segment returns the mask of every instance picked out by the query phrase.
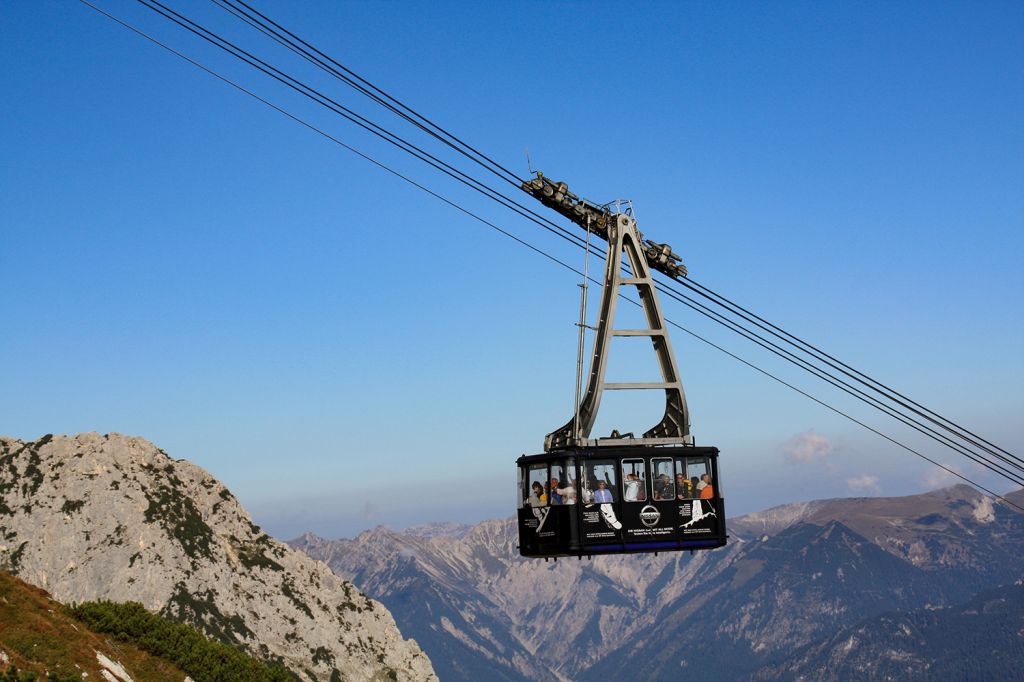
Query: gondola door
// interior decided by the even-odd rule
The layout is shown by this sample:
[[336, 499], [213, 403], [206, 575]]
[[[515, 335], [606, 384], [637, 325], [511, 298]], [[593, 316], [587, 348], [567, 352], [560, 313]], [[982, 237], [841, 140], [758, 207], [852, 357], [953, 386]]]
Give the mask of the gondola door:
[[524, 555], [554, 556], [574, 551], [579, 543], [574, 520], [577, 504], [575, 459], [571, 457], [551, 457], [521, 465], [517, 493], [520, 499], [519, 522], [520, 548]]
[[[718, 452], [716, 448], [695, 448], [693, 454], [675, 459], [677, 478], [677, 488], [683, 492], [677, 496], [680, 498], [678, 518], [680, 539], [684, 545], [699, 547], [706, 544], [720, 545], [725, 544], [724, 505], [717, 475], [716, 461]], [[721, 542], [710, 542], [718, 538]]]
[[580, 515], [580, 541], [586, 546], [594, 551], [601, 551], [602, 545], [620, 545], [623, 524], [619, 517], [621, 508], [618, 485], [618, 472], [617, 461], [613, 459], [584, 459], [581, 463], [581, 477], [580, 481], [582, 488]]
[[623, 541], [627, 549], [638, 549], [641, 544], [646, 548], [663, 543], [665, 548], [674, 547], [677, 537], [674, 515], [675, 509], [674, 486], [670, 478], [665, 478], [666, 463], [670, 473], [672, 468], [672, 458], [648, 458], [642, 457], [621, 459], [623, 499], [622, 507], [623, 527]]

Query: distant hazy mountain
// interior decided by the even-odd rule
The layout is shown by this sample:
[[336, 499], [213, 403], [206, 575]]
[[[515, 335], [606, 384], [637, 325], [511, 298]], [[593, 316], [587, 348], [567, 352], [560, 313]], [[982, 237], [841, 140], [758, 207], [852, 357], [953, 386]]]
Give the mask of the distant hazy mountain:
[[[489, 521], [459, 533], [397, 532], [378, 527], [352, 540], [329, 541], [307, 534], [289, 543], [320, 559], [391, 609], [402, 630], [425, 647], [442, 679], [566, 680], [592, 676], [607, 679], [675, 679], [692, 675], [720, 679], [816, 677], [814, 666], [827, 665], [808, 653], [840, 632], [886, 614], [949, 606], [968, 600], [980, 591], [1012, 583], [1024, 574], [1024, 515], [964, 485], [910, 497], [825, 500], [784, 506], [730, 520], [731, 544], [713, 552], [626, 556], [550, 562], [522, 559], [516, 551], [516, 530], [513, 521]], [[948, 661], [934, 659], [932, 674]]]
[[213, 637], [241, 646], [261, 658], [277, 661], [310, 680], [435, 680], [429, 661], [415, 642], [403, 639], [387, 610], [310, 558], [269, 537], [257, 527], [228, 490], [204, 470], [184, 460], [173, 460], [146, 440], [119, 435], [87, 433], [71, 437], [44, 438], [28, 443], [0, 437], [0, 567], [52, 593], [61, 602], [79, 602], [89, 600], [138, 601], [153, 611], [193, 625]]

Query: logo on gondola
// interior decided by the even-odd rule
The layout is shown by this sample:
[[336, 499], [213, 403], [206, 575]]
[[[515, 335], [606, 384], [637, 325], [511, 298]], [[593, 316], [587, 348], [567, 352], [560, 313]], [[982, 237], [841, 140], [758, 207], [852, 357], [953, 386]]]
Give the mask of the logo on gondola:
[[643, 524], [648, 527], [653, 527], [659, 522], [661, 514], [657, 508], [652, 505], [646, 505], [640, 512], [640, 518]]
[[533, 513], [535, 517], [539, 522], [535, 530], [539, 534], [543, 528], [549, 513], [550, 509], [546, 507], [541, 508], [533, 508]]
[[707, 513], [704, 510], [703, 500], [695, 499], [693, 502], [691, 509], [691, 520], [681, 525], [680, 528], [686, 529], [703, 520], [713, 517], [718, 518], [713, 507]]

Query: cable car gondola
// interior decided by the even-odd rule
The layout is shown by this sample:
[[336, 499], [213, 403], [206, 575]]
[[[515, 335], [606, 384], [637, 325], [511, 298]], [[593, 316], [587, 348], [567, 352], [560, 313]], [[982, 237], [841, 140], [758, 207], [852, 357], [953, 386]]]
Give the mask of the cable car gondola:
[[[580, 332], [575, 414], [564, 426], [546, 436], [543, 454], [521, 456], [517, 461], [517, 480], [519, 551], [525, 557], [549, 557], [712, 549], [726, 545], [724, 500], [719, 483], [717, 447], [695, 445], [691, 434], [687, 403], [652, 276], [652, 268], [678, 278], [687, 272], [669, 246], [643, 239], [629, 210], [624, 213], [592, 204], [569, 193], [565, 183], [555, 183], [539, 174], [522, 188], [586, 229], [588, 255], [591, 233], [608, 241], [600, 311], [586, 390], [582, 396], [582, 360], [586, 312], [587, 271], [584, 275], [579, 326]], [[663, 390], [667, 402], [663, 419], [640, 437], [615, 431], [605, 438], [589, 438], [604, 390]], [[661, 368], [661, 383], [609, 383], [603, 380], [613, 337], [650, 337]], [[614, 329], [614, 320], [621, 286], [634, 286], [648, 323], [647, 329]], [[623, 276], [623, 253], [628, 261], [629, 272]]]

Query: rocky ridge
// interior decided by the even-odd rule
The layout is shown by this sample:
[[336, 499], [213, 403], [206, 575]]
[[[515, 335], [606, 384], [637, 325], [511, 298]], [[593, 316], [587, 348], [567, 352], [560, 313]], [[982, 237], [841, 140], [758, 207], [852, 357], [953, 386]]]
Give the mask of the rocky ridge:
[[271, 538], [256, 526], [228, 489], [195, 464], [174, 459], [144, 439], [116, 434], [87, 433], [69, 437], [44, 437], [32, 443], [0, 437], [0, 567], [50, 592], [60, 602], [79, 602], [89, 600], [138, 601], [153, 611], [193, 625], [209, 635], [239, 646], [265, 660], [279, 662], [308, 680], [436, 680], [429, 660], [414, 640], [404, 640], [388, 610], [330, 571], [326, 565]]

